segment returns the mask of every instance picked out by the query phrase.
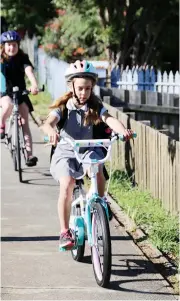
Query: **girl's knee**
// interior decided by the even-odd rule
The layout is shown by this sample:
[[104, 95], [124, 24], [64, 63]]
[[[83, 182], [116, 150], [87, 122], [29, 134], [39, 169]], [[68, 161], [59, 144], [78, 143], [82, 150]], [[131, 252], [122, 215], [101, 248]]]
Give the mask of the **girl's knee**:
[[4, 108], [8, 109], [12, 109], [13, 107], [12, 99], [8, 96], [5, 96], [1, 98], [0, 103], [1, 107]]
[[69, 199], [69, 202], [72, 198], [73, 190], [75, 181], [73, 179], [65, 178], [66, 179], [61, 179], [60, 182], [60, 186], [59, 199], [60, 203], [63, 199], [68, 201]]
[[71, 177], [63, 177], [65, 178], [61, 178], [59, 182], [60, 184], [60, 189], [63, 189], [64, 191], [68, 191], [68, 190], [73, 188], [75, 183], [75, 180]]

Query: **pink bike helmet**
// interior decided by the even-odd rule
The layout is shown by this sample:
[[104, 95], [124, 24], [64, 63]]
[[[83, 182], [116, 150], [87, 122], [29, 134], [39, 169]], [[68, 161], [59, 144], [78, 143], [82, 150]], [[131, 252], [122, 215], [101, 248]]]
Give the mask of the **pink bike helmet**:
[[98, 77], [98, 75], [95, 68], [92, 64], [85, 60], [81, 61], [78, 60], [74, 63], [70, 64], [70, 65], [66, 71], [65, 76], [65, 77], [67, 81], [70, 81], [74, 78], [81, 77], [88, 77], [96, 82]]

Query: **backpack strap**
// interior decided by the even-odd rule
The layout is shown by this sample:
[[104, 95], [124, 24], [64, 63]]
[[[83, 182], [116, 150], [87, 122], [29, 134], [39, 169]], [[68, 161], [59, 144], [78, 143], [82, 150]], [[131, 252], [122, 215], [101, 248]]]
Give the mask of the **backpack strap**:
[[57, 126], [58, 131], [59, 133], [62, 128], [63, 128], [68, 116], [68, 110], [66, 106], [64, 106], [61, 110], [61, 117], [59, 121], [56, 126]]
[[[67, 119], [68, 115], [68, 110], [66, 106], [63, 106], [60, 111], [61, 111], [61, 117], [59, 121], [56, 126], [58, 131], [59, 134], [60, 132], [60, 131], [63, 127]], [[51, 150], [50, 157], [50, 161], [51, 163], [52, 155], [53, 155], [56, 148], [57, 147], [52, 145]]]

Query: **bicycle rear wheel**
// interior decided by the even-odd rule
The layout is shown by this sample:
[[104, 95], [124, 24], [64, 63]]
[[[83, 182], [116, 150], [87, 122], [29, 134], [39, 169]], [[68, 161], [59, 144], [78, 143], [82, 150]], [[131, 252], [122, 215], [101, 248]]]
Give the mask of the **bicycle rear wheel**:
[[98, 285], [102, 287], [107, 287], [109, 284], [111, 273], [111, 240], [110, 235], [109, 224], [104, 207], [101, 205], [100, 200], [97, 199], [97, 202], [93, 204], [92, 221], [92, 240], [93, 244], [91, 248], [91, 251], [93, 267], [95, 278]]
[[[71, 250], [71, 253], [74, 260], [80, 262], [83, 260], [85, 248], [85, 238], [83, 244], [84, 245], [80, 245], [76, 247], [77, 248]], [[81, 216], [81, 209], [79, 205], [79, 204], [75, 206], [72, 209], [72, 215], [75, 216]], [[80, 189], [81, 189], [78, 185], [74, 188], [73, 195], [73, 200], [76, 200], [80, 195]]]
[[14, 122], [14, 147], [15, 147], [13, 151], [13, 157], [14, 167], [17, 172], [18, 170], [19, 177], [19, 181], [22, 182], [22, 175], [21, 160], [20, 143], [19, 130], [18, 117], [19, 116], [15, 115]]

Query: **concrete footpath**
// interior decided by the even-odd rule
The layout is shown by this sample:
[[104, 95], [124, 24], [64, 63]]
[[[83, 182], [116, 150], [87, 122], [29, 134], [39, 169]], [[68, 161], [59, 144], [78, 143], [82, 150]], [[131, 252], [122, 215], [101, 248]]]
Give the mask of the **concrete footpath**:
[[111, 281], [109, 289], [104, 289], [97, 286], [94, 276], [91, 262], [90, 251], [87, 245], [85, 253], [84, 262], [80, 263], [73, 261], [70, 252], [58, 252], [58, 238], [59, 227], [57, 211], [58, 186], [49, 173], [49, 156], [50, 148], [45, 148], [43, 143], [42, 134], [35, 124], [31, 124], [34, 144], [34, 153], [39, 159], [38, 166], [31, 168], [24, 167], [23, 174], [24, 183], [19, 183], [18, 175], [13, 169], [13, 165], [10, 155], [3, 142], [1, 144], [1, 189], [2, 187], [1, 196], [1, 234], [2, 238], [1, 247], [1, 299], [4, 300], [175, 300], [176, 298], [172, 293], [167, 282], [162, 277], [154, 268], [151, 262], [147, 260], [136, 246], [128, 235], [115, 219], [111, 221], [110, 226], [112, 245], [112, 272]]

